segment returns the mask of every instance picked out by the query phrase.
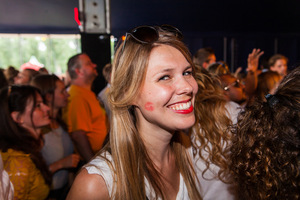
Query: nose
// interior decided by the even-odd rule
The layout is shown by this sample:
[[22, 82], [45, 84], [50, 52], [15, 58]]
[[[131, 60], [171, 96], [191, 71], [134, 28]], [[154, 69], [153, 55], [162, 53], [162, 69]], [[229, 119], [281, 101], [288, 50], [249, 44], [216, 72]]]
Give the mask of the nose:
[[46, 104], [42, 103], [42, 109], [45, 113], [49, 111], [50, 111], [50, 109]]
[[70, 96], [70, 95], [65, 89], [64, 94], [67, 98]]
[[[187, 78], [183, 76], [179, 79], [181, 80], [178, 80], [176, 84], [177, 86], [177, 93], [180, 94], [191, 94], [194, 90], [194, 89], [198, 90], [198, 88], [195, 80], [193, 77], [187, 77]], [[193, 88], [196, 87], [197, 87], [197, 88]]]
[[20, 79], [20, 75], [16, 75], [18, 76], [14, 77], [14, 81], [15, 81]]

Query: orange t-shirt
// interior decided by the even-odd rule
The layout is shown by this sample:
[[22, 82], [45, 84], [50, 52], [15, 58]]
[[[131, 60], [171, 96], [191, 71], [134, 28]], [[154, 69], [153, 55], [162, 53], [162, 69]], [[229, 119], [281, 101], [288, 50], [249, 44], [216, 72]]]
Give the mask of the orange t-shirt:
[[97, 153], [101, 148], [107, 134], [106, 120], [106, 115], [105, 110], [101, 107], [99, 102], [96, 97], [96, 95], [92, 91], [75, 85], [71, 85], [69, 92], [70, 95], [68, 100], [69, 102], [67, 106], [63, 111], [63, 120], [67, 123], [69, 131], [71, 133], [75, 131], [81, 130], [86, 132], [89, 142], [94, 153]]

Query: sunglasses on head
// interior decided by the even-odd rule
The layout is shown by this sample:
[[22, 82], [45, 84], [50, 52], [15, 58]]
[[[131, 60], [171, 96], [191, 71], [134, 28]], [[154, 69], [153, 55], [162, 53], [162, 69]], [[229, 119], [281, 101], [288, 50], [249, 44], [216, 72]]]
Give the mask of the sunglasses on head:
[[[144, 44], [151, 44], [155, 42], [159, 39], [159, 35], [158, 28], [157, 26], [139, 26], [127, 32], [126, 33], [125, 39], [123, 44], [122, 51], [124, 50], [125, 44], [128, 37], [128, 35], [129, 35], [138, 42]], [[184, 37], [183, 36], [180, 30], [175, 27], [174, 26], [165, 24], [158, 27], [162, 29], [162, 30], [168, 32], [172, 34], [180, 40]]]
[[225, 87], [224, 88], [225, 91], [229, 90], [229, 88], [234, 87], [239, 88], [241, 83], [240, 82], [238, 79], [237, 80]]

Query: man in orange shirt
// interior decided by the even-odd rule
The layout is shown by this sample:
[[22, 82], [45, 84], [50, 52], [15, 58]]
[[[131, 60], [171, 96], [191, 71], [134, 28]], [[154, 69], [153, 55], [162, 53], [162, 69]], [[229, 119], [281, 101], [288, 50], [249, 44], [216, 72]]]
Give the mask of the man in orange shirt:
[[87, 54], [81, 53], [83, 54], [78, 54], [70, 58], [68, 62], [68, 70], [71, 80], [71, 85], [69, 89], [69, 102], [67, 107], [63, 111], [63, 118], [67, 125], [77, 151], [81, 156], [84, 162], [88, 162], [102, 147], [104, 141], [108, 130], [106, 125], [107, 121], [105, 111], [100, 105], [94, 93], [91, 89], [92, 83], [98, 74], [96, 69], [97, 65], [93, 63]]

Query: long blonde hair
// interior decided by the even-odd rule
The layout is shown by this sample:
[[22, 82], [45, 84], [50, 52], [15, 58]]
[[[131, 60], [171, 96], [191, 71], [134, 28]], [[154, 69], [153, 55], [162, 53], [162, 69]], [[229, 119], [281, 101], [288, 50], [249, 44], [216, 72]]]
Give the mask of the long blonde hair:
[[[150, 54], [153, 48], [161, 44], [169, 45], [179, 50], [185, 57], [190, 64], [193, 65], [187, 47], [178, 39], [173, 35], [157, 27], [159, 33], [159, 37], [157, 41], [152, 44], [142, 44], [137, 42], [129, 35], [123, 48], [123, 42], [116, 52], [114, 62], [113, 62], [111, 91], [109, 97], [112, 110], [111, 126], [109, 143], [104, 148], [100, 154], [104, 151], [110, 151], [114, 165], [109, 164], [114, 172], [114, 184], [112, 199], [146, 199], [146, 195], [144, 177], [146, 177], [155, 192], [157, 198], [165, 199], [164, 191], [162, 181], [163, 178], [154, 165], [148, 154], [145, 146], [136, 127], [136, 115], [132, 103], [139, 91], [145, 78]], [[187, 147], [183, 145], [181, 134], [179, 132], [173, 135], [170, 145], [176, 157], [176, 164], [180, 172], [183, 177], [187, 187], [190, 199], [201, 199], [201, 198], [196, 186], [196, 177], [191, 158], [188, 156]]]

